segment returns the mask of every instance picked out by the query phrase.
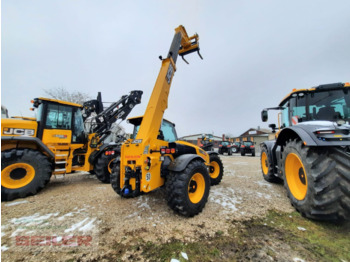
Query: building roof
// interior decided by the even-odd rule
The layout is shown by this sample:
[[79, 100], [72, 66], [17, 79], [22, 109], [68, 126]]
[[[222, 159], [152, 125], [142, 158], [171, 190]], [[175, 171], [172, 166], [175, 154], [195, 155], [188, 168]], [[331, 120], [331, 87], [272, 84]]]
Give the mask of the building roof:
[[240, 135], [241, 136], [252, 136], [267, 135], [271, 133], [271, 130], [267, 129], [258, 128], [260, 129], [253, 128], [248, 129], [247, 131]]

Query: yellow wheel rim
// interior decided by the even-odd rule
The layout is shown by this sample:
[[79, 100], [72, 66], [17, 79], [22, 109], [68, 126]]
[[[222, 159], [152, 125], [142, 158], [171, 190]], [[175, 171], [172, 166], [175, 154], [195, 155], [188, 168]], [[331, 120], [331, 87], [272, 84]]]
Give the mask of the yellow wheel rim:
[[190, 201], [195, 204], [199, 202], [203, 197], [205, 190], [205, 181], [203, 175], [200, 173], [195, 173], [190, 180], [188, 186], [188, 193]]
[[116, 159], [114, 158], [111, 160], [110, 161], [108, 164], [108, 171], [111, 175], [113, 166], [113, 161]]
[[262, 152], [261, 157], [261, 163], [263, 174], [266, 175], [268, 174], [268, 160], [266, 152]]
[[219, 164], [215, 161], [211, 161], [213, 162], [210, 162], [210, 168], [209, 166], [210, 173], [210, 177], [214, 179], [218, 177], [220, 173], [220, 168]]
[[293, 196], [298, 200], [302, 200], [305, 198], [307, 191], [307, 178], [305, 170], [301, 160], [298, 155], [294, 153], [290, 153], [289, 155], [288, 153], [285, 163], [285, 173], [288, 186]]
[[13, 189], [17, 189], [23, 187], [27, 185], [34, 179], [35, 175], [35, 170], [31, 165], [24, 163], [16, 163], [11, 165], [10, 165], [5, 168], [1, 171], [1, 185], [6, 188]]

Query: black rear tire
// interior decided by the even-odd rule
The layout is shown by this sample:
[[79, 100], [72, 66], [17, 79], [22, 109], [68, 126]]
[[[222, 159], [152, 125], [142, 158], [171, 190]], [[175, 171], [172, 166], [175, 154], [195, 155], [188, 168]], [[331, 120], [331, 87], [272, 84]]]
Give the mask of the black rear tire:
[[287, 143], [282, 156], [282, 167], [285, 185], [289, 197], [292, 204], [302, 215], [315, 220], [323, 220], [336, 222], [350, 219], [350, 154], [340, 147], [307, 147], [299, 140], [294, 140]]
[[94, 170], [93, 171], [98, 179], [102, 182], [105, 183], [110, 183], [110, 176], [112, 172], [114, 163], [113, 163], [116, 158], [119, 155], [106, 155], [102, 153], [98, 158], [94, 166]]
[[199, 160], [194, 160], [186, 167], [184, 171], [180, 172], [170, 172], [170, 173], [166, 180], [166, 188], [167, 200], [169, 207], [178, 213], [184, 216], [188, 217], [192, 217], [200, 213], [204, 207], [207, 201], [209, 195], [210, 187], [210, 177], [208, 173], [207, 169], [203, 162]]
[[2, 201], [10, 201], [18, 198], [22, 198], [37, 194], [50, 180], [52, 173], [52, 167], [47, 157], [40, 152], [30, 149], [11, 149], [1, 153], [1, 193]]

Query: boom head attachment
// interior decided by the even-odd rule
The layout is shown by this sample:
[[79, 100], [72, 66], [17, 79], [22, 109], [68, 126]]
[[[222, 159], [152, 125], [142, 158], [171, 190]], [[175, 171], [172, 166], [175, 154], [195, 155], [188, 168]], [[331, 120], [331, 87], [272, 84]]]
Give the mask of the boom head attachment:
[[184, 58], [184, 56], [194, 52], [197, 52], [200, 58], [203, 59], [199, 51], [200, 50], [199, 45], [199, 41], [198, 43], [199, 38], [198, 34], [194, 34], [193, 36], [189, 37], [187, 33], [185, 28], [181, 25], [175, 29], [175, 34], [171, 47], [169, 51], [168, 58], [171, 56], [175, 64], [176, 62], [177, 55], [180, 55], [184, 61], [188, 64], [189, 64]]

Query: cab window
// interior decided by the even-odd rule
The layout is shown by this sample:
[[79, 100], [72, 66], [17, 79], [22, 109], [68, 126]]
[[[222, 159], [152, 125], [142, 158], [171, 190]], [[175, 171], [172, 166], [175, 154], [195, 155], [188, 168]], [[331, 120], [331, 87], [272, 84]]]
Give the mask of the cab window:
[[47, 115], [45, 125], [46, 128], [57, 129], [66, 129], [70, 130], [71, 129], [72, 121], [72, 107], [56, 104], [48, 104]]
[[72, 142], [75, 143], [83, 143], [85, 139], [84, 124], [81, 109], [79, 108], [75, 108], [74, 113], [74, 125], [72, 137]]
[[163, 120], [161, 126], [161, 130], [160, 135], [164, 135], [163, 136], [162, 140], [170, 142], [175, 142], [177, 139], [176, 130], [175, 132], [174, 125], [172, 123]]

